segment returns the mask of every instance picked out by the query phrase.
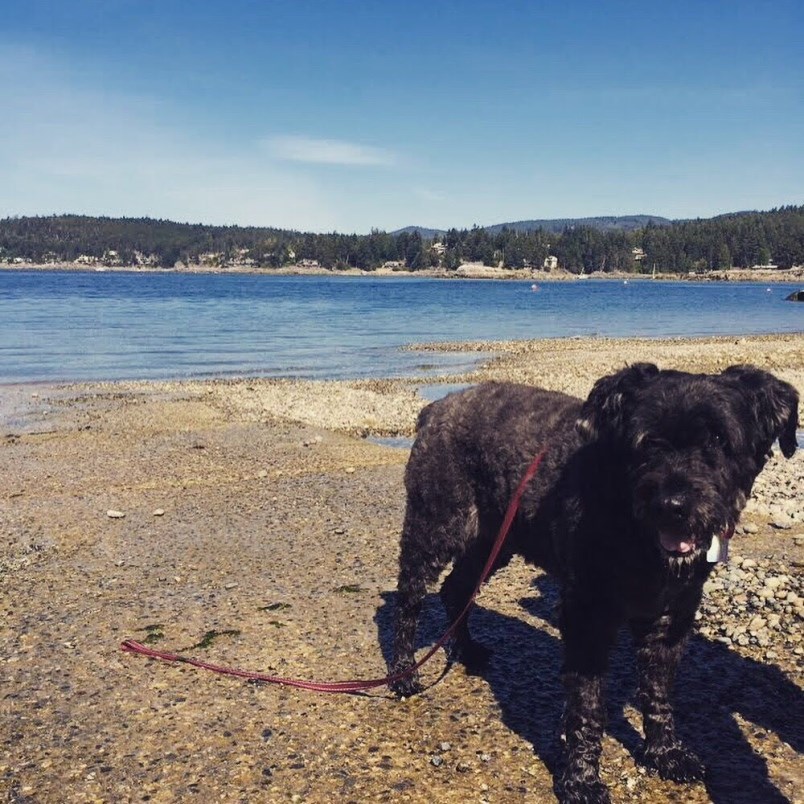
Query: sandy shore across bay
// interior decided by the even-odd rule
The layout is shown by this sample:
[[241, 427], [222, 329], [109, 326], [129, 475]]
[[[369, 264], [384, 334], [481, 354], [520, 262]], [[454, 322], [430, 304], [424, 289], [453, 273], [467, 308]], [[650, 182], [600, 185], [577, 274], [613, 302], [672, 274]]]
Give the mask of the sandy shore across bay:
[[[439, 680], [444, 662], [439, 654], [423, 673], [431, 685], [423, 695], [401, 703], [380, 690], [368, 696], [332, 696], [259, 685], [121, 653], [118, 643], [128, 637], [218, 663], [283, 675], [328, 679], [382, 676], [387, 655], [407, 450], [380, 445], [367, 436], [410, 436], [432, 376], [330, 383], [259, 379], [6, 386], [0, 389], [0, 691], [0, 798], [13, 802], [170, 801], [293, 802], [367, 801], [466, 802], [551, 801], [561, 703], [559, 641], [552, 614], [556, 588], [540, 574], [516, 560], [484, 589], [472, 625], [496, 654], [486, 675], [472, 678], [457, 666]], [[804, 707], [802, 570], [804, 566], [804, 453], [801, 449], [792, 460], [773, 459], [761, 476], [734, 541], [735, 559], [714, 578], [678, 684], [679, 728], [711, 767], [708, 784], [677, 785], [659, 780], [641, 765], [631, 662], [625, 644], [614, 653], [603, 774], [617, 802], [804, 801]], [[598, 377], [641, 359], [684, 370], [714, 372], [736, 363], [753, 363], [804, 389], [804, 334], [691, 339], [574, 339], [426, 346], [477, 351], [483, 362], [470, 374], [438, 377], [445, 386], [508, 378], [584, 396]], [[431, 644], [445, 625], [435, 596], [426, 609], [421, 645]]]
[[481, 263], [464, 263], [454, 270], [438, 267], [423, 268], [416, 271], [382, 266], [372, 270], [355, 268], [335, 269], [316, 266], [287, 265], [280, 268], [257, 267], [249, 264], [234, 264], [224, 267], [206, 264], [178, 264], [170, 269], [148, 265], [90, 265], [75, 262], [23, 263], [0, 263], [0, 271], [39, 271], [173, 273], [251, 274], [269, 276], [304, 276], [375, 277], [506, 280], [529, 281], [543, 283], [590, 280], [625, 281], [750, 282], [767, 284], [786, 283], [796, 284], [804, 280], [804, 266], [795, 266], [785, 269], [759, 267], [718, 269], [702, 273], [678, 273], [661, 271], [649, 273], [615, 272], [596, 271], [579, 275], [564, 269], [545, 270], [487, 266]]

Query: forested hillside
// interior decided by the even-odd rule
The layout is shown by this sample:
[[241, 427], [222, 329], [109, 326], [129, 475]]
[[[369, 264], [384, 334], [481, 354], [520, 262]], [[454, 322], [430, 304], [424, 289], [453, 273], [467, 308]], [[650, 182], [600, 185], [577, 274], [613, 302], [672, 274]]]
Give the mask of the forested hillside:
[[712, 218], [665, 223], [651, 220], [635, 229], [609, 229], [596, 225], [568, 225], [560, 231], [523, 227], [517, 224], [447, 231], [425, 239], [418, 230], [391, 233], [372, 231], [369, 235], [317, 234], [269, 228], [183, 224], [160, 220], [78, 216], [18, 217], [0, 220], [0, 263], [69, 263], [91, 265], [143, 265], [173, 267], [176, 263], [273, 268], [289, 265], [317, 265], [332, 269], [358, 268], [371, 271], [387, 263], [413, 270], [437, 266], [452, 270], [467, 261], [520, 269], [541, 268], [548, 257], [555, 257], [559, 266], [574, 273], [600, 271], [648, 272], [656, 270], [682, 273], [773, 264], [782, 269], [804, 264], [804, 206], [789, 206], [769, 211], [736, 213]]

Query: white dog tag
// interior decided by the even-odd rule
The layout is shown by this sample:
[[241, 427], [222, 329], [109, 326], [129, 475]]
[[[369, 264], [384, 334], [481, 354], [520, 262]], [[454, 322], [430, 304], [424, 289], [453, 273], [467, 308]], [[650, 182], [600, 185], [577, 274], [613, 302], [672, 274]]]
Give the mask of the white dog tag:
[[729, 544], [729, 539], [719, 537], [718, 535], [714, 535], [709, 549], [706, 554], [707, 561], [710, 563], [726, 563], [728, 560]]

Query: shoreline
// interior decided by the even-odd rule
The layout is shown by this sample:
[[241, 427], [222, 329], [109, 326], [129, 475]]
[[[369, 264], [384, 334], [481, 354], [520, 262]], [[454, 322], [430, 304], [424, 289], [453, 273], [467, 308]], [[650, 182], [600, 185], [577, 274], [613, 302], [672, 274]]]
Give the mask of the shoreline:
[[[22, 411], [16, 425], [0, 425], [0, 601], [4, 614], [0, 643], [6, 724], [0, 761], [0, 798], [37, 801], [224, 800], [328, 802], [334, 800], [476, 801], [553, 800], [551, 746], [562, 713], [561, 646], [551, 617], [556, 591], [541, 573], [515, 560], [484, 589], [472, 624], [480, 640], [496, 650], [490, 672], [472, 677], [456, 665], [440, 679], [441, 656], [425, 668], [426, 693], [401, 703], [384, 696], [328, 696], [250, 684], [123, 654], [118, 646], [125, 637], [221, 664], [289, 676], [330, 680], [382, 676], [388, 649], [408, 450], [381, 446], [364, 438], [369, 432], [410, 434], [423, 404], [419, 378], [340, 381], [246, 379], [14, 385]], [[631, 653], [621, 646], [614, 652], [609, 683], [614, 714], [604, 744], [603, 774], [617, 801], [632, 804], [682, 797], [693, 804], [730, 800], [736, 778], [753, 801], [779, 794], [794, 800], [804, 778], [804, 764], [796, 743], [804, 684], [804, 448], [789, 461], [773, 458], [759, 477], [734, 539], [732, 560], [707, 582], [703, 613], [687, 651], [677, 689], [679, 721], [709, 765], [708, 786], [665, 783], [639, 765]], [[472, 372], [426, 378], [427, 383], [500, 379], [530, 382], [583, 397], [599, 375], [640, 359], [690, 371], [717, 371], [732, 363], [753, 362], [804, 390], [804, 333], [786, 335], [653, 340], [578, 338], [493, 343], [497, 353]], [[432, 643], [444, 625], [436, 595], [427, 599], [420, 648]], [[430, 344], [433, 349], [485, 350], [490, 343]]]
[[422, 388], [468, 384], [491, 380], [522, 382], [584, 398], [597, 378], [636, 361], [656, 362], [661, 368], [675, 368], [691, 372], [716, 373], [731, 364], [752, 363], [773, 372], [798, 388], [802, 398], [800, 418], [804, 424], [804, 332], [755, 335], [627, 338], [576, 336], [525, 340], [438, 342], [407, 345], [404, 349], [425, 354], [435, 352], [475, 353], [488, 356], [468, 371], [431, 373], [392, 378], [382, 377], [355, 379], [311, 379], [247, 376], [230, 377], [59, 381], [37, 380], [0, 383], [5, 395], [0, 405], [0, 424], [9, 417], [19, 418], [49, 396], [58, 401], [76, 395], [130, 394], [136, 396], [178, 394], [207, 396], [239, 415], [265, 415], [353, 435], [412, 436], [416, 417], [427, 400], [421, 393]]
[[195, 265], [164, 268], [149, 266], [104, 266], [94, 267], [70, 263], [0, 265], [0, 271], [28, 271], [94, 273], [189, 274], [335, 277], [377, 277], [424, 278], [458, 280], [465, 279], [484, 279], [543, 283], [592, 280], [617, 282], [632, 281], [695, 282], [747, 282], [794, 285], [804, 283], [804, 266], [772, 270], [735, 268], [713, 270], [705, 274], [679, 274], [661, 271], [656, 274], [596, 271], [589, 274], [578, 275], [562, 269], [547, 271], [528, 269], [498, 268], [471, 263], [461, 265], [454, 271], [438, 268], [429, 268], [415, 271], [380, 268], [373, 270], [351, 268], [343, 270], [289, 266], [274, 269], [249, 266], [236, 266], [225, 268], [213, 266]]

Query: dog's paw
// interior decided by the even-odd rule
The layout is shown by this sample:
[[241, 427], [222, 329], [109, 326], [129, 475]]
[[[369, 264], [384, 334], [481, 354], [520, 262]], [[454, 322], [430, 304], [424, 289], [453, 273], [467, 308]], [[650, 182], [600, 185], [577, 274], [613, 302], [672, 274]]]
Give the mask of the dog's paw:
[[[400, 698], [409, 698], [423, 691], [424, 688], [419, 679], [418, 672], [414, 672], [408, 675], [390, 682], [388, 686], [395, 695]], [[403, 672], [404, 668], [399, 669], [395, 673]]]
[[645, 757], [648, 763], [657, 770], [662, 779], [680, 782], [691, 782], [703, 780], [705, 773], [705, 769], [703, 764], [696, 754], [679, 743], [675, 743], [668, 747], [656, 750], [646, 750]]
[[464, 640], [459, 643], [457, 642], [450, 647], [449, 654], [449, 661], [463, 664], [467, 672], [471, 675], [475, 675], [482, 674], [487, 668], [493, 654], [492, 650], [473, 640]]
[[555, 791], [560, 804], [610, 804], [611, 799], [606, 785], [597, 778], [590, 780], [583, 780], [569, 776], [565, 773], [556, 784]]

